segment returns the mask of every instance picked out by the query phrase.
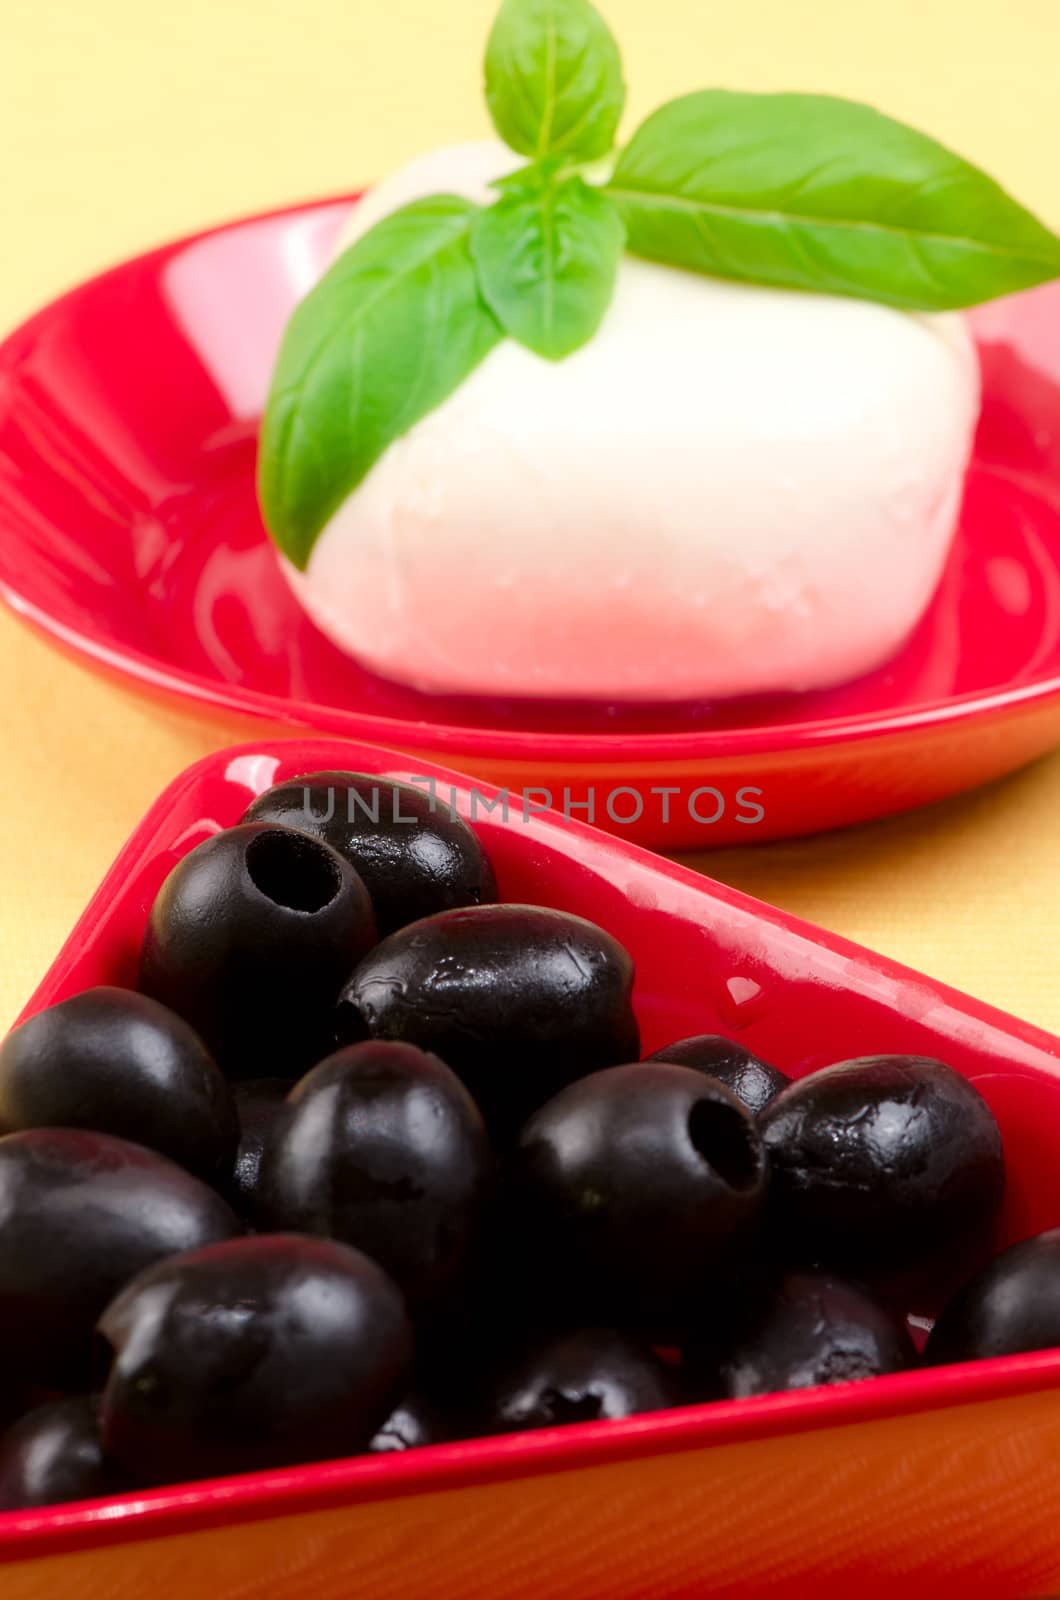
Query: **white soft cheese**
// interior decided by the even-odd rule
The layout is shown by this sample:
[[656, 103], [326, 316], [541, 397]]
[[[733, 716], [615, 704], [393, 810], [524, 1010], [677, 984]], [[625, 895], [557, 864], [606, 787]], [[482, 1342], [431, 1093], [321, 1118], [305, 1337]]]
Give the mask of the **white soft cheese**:
[[[390, 447], [321, 533], [305, 573], [288, 572], [303, 605], [332, 640], [380, 673], [434, 691], [660, 700], [822, 687], [860, 675], [891, 655], [921, 617], [936, 586], [954, 530], [978, 409], [978, 365], [970, 337], [959, 317], [912, 315], [857, 301], [728, 284], [626, 257], [605, 323], [589, 345], [555, 365], [505, 340], [452, 396]], [[414, 196], [443, 191], [489, 200], [488, 179], [515, 163], [503, 147], [486, 143], [433, 152], [382, 183], [355, 209], [342, 244]]]

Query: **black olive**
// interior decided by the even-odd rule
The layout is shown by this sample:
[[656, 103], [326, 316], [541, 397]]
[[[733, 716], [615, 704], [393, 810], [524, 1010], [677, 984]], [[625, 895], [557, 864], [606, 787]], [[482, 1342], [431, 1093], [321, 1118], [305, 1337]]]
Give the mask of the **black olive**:
[[149, 997], [119, 988], [97, 987], [44, 1010], [14, 1030], [0, 1049], [0, 1127], [5, 1132], [48, 1126], [79, 1128], [114, 1134], [154, 1149], [210, 1182], [222, 1178], [231, 1168], [237, 1141], [237, 1121], [229, 1087], [197, 1034], [181, 1017]]
[[141, 988], [185, 1017], [200, 1032], [227, 1075], [241, 1077], [271, 1075], [280, 1062], [279, 1075], [295, 1075], [325, 1055], [332, 1041], [333, 1009], [344, 981], [375, 940], [374, 918], [366, 888], [348, 862], [322, 842], [292, 830], [266, 824], [246, 824], [215, 834], [184, 857], [167, 877], [153, 905], [142, 949]]
[[1015, 1354], [1060, 1346], [1060, 1228], [1055, 1228], [1011, 1246], [994, 1259], [961, 1288], [940, 1315], [926, 1344], [925, 1357], [929, 1363], [949, 1363]]
[[972, 1084], [941, 1062], [910, 1056], [875, 1056], [839, 1063], [794, 1083], [771, 1103], [758, 1121], [771, 1163], [775, 1218], [790, 1257], [850, 1273], [881, 1284], [896, 1274], [911, 1282], [918, 1272], [936, 1278], [943, 1269], [956, 1270], [969, 1249], [981, 1249], [999, 1211], [1005, 1182], [1001, 1137], [991, 1111]]
[[364, 1451], [408, 1385], [413, 1339], [400, 1292], [371, 1259], [334, 1241], [291, 1235], [260, 1235], [170, 1258], [134, 1279], [104, 1311], [98, 1327], [116, 1354], [103, 1394], [101, 1432], [106, 1456], [142, 1483], [170, 1482], [295, 1464]]
[[47, 1403], [24, 1415], [0, 1440], [0, 1510], [16, 1510], [98, 1498], [121, 1492], [127, 1486], [121, 1475], [105, 1461], [99, 1436], [99, 1399], [95, 1396], [77, 1396]]
[[380, 938], [421, 917], [451, 908], [495, 902], [496, 888], [492, 868], [474, 831], [440, 798], [434, 798], [424, 789], [377, 776], [329, 770], [282, 783], [261, 794], [245, 812], [244, 822], [272, 822], [316, 835], [345, 857], [362, 877], [372, 898]]
[[239, 1121], [240, 1137], [230, 1186], [235, 1207], [248, 1220], [254, 1220], [262, 1152], [265, 1143], [276, 1124], [286, 1113], [286, 1101], [297, 1080], [277, 1078], [241, 1080], [234, 1085], [233, 1096]]
[[5, 1368], [60, 1387], [83, 1380], [88, 1370], [95, 1320], [118, 1289], [143, 1268], [175, 1252], [225, 1239], [241, 1232], [235, 1215], [215, 1191], [157, 1153], [109, 1135], [70, 1129], [40, 1129], [0, 1137], [0, 1358]]
[[388, 937], [365, 958], [343, 991], [338, 1027], [346, 1041], [367, 1035], [410, 1042], [437, 1054], [464, 1079], [492, 1127], [500, 1136], [512, 1134], [530, 1113], [566, 1084], [598, 1068], [637, 1059], [640, 1039], [631, 1003], [633, 968], [628, 952], [609, 934], [577, 916], [546, 908], [504, 904], [453, 910], [422, 920]]
[[577, 1296], [598, 1294], [609, 1319], [627, 1325], [665, 1327], [700, 1299], [709, 1279], [738, 1247], [746, 1247], [764, 1204], [768, 1166], [752, 1116], [734, 1095], [717, 1081], [686, 1067], [658, 1062], [606, 1069], [569, 1086], [532, 1117], [522, 1131], [512, 1164], [512, 1181], [525, 1238], [554, 1278], [561, 1271]]
[[292, 1091], [286, 1113], [265, 1142], [257, 1187], [256, 1216], [261, 1226], [331, 1236], [366, 1252], [386, 1268], [416, 1307], [449, 1293], [467, 1274], [476, 1240], [481, 1211], [493, 1169], [493, 1157], [479, 1110], [459, 1079], [437, 1058], [409, 1044], [370, 1041], [341, 1050], [314, 1068]]
[[414, 1392], [398, 1405], [376, 1434], [369, 1447], [370, 1454], [395, 1453], [445, 1441], [451, 1436], [439, 1409], [422, 1394]]
[[676, 1378], [649, 1347], [615, 1330], [588, 1328], [567, 1332], [530, 1346], [502, 1364], [484, 1383], [481, 1402], [483, 1430], [493, 1433], [528, 1430], [580, 1422], [612, 1420], [676, 1405], [679, 1397]]
[[699, 1070], [724, 1083], [755, 1116], [781, 1091], [793, 1082], [786, 1074], [760, 1060], [735, 1041], [720, 1035], [699, 1035], [676, 1041], [646, 1057], [650, 1061], [666, 1061]]
[[915, 1364], [916, 1353], [905, 1325], [860, 1286], [820, 1273], [790, 1273], [774, 1286], [748, 1315], [734, 1340], [719, 1350], [710, 1334], [702, 1345], [693, 1337], [683, 1349], [686, 1386], [694, 1397], [735, 1399], [785, 1390], [859, 1380], [903, 1370]]

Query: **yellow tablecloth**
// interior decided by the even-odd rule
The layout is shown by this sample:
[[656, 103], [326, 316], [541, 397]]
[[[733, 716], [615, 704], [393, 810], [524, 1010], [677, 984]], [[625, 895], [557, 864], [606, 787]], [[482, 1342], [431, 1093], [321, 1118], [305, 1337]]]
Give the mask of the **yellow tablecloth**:
[[[121, 0], [2, 0], [0, 23], [0, 325], [4, 329], [80, 277], [173, 235], [234, 214], [356, 186], [429, 145], [485, 133], [478, 64], [494, 0], [186, 0], [170, 5]], [[627, 126], [664, 98], [706, 84], [833, 91], [866, 99], [929, 130], [988, 167], [1056, 226], [1060, 223], [1060, 117], [1056, 97], [1060, 13], [1055, 0], [607, 0], [606, 10], [623, 44], [631, 92]], [[925, 813], [818, 839], [699, 857], [703, 869], [1060, 1032], [1060, 943], [1056, 915], [1060, 877], [1060, 760], [1060, 754], [1000, 785]], [[228, 738], [215, 725], [173, 706], [162, 710], [70, 663], [2, 614], [0, 646], [0, 1029], [28, 995], [122, 840], [156, 792], [185, 764]], [[252, 723], [231, 727], [232, 738], [254, 736]]]

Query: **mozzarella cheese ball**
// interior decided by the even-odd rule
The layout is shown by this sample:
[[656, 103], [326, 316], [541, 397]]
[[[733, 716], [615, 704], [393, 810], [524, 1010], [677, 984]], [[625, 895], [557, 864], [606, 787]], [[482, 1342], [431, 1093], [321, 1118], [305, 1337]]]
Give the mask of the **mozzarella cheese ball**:
[[[505, 338], [448, 399], [390, 446], [324, 527], [303, 573], [284, 563], [295, 592], [319, 627], [347, 652], [380, 674], [427, 691], [614, 700], [685, 700], [826, 687], [868, 672], [896, 651], [922, 616], [935, 590], [953, 537], [979, 406], [978, 362], [970, 336], [960, 316], [911, 314], [867, 302], [725, 282], [624, 256], [612, 304], [596, 337], [567, 359], [552, 363]], [[379, 184], [354, 208], [340, 250], [388, 213], [425, 194], [447, 192], [490, 203], [490, 181], [519, 163], [503, 146], [487, 142], [432, 152]]]

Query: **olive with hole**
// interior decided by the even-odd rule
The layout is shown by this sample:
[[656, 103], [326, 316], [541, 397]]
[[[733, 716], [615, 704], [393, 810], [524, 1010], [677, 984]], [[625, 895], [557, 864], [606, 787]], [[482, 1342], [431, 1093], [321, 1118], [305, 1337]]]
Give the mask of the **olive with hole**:
[[323, 1057], [331, 1046], [334, 1007], [344, 981], [375, 941], [375, 922], [367, 889], [350, 864], [323, 842], [293, 830], [269, 824], [246, 824], [220, 832], [193, 849], [170, 873], [154, 901], [142, 947], [141, 988], [186, 1018], [201, 1034], [226, 1074], [233, 1077], [262, 1077], [264, 1070], [294, 1076]]
[[768, 1168], [752, 1115], [724, 1085], [692, 1069], [668, 1063], [647, 1062], [603, 1070], [568, 1087], [535, 1114], [522, 1130], [512, 1164], [512, 1188], [517, 1224], [542, 1278], [601, 1308], [608, 1321], [665, 1330], [700, 1301], [714, 1275], [728, 1268], [735, 1252], [749, 1250], [766, 1197]]
[[421, 1393], [414, 1392], [400, 1402], [373, 1438], [369, 1447], [370, 1454], [391, 1454], [447, 1441], [452, 1436], [449, 1426], [438, 1407]]
[[648, 1345], [616, 1330], [589, 1328], [566, 1332], [532, 1344], [499, 1365], [483, 1384], [481, 1399], [481, 1427], [489, 1433], [530, 1430], [581, 1422], [613, 1420], [677, 1405], [680, 1396], [676, 1377]]
[[794, 1083], [771, 1102], [758, 1121], [770, 1161], [775, 1226], [782, 1250], [794, 1261], [830, 1267], [888, 1288], [922, 1282], [934, 1289], [972, 1257], [989, 1252], [992, 1231], [1004, 1193], [1004, 1167], [1001, 1135], [989, 1107], [972, 1084], [941, 1061], [911, 1056], [892, 1055], [860, 1058], [832, 1065]]
[[758, 1115], [792, 1080], [786, 1074], [762, 1061], [737, 1042], [721, 1035], [697, 1035], [676, 1041], [646, 1057], [650, 1061], [666, 1061], [699, 1070], [715, 1078], [729, 1088], [754, 1115]]
[[718, 1350], [708, 1332], [706, 1339], [690, 1338], [683, 1349], [683, 1367], [687, 1391], [696, 1399], [740, 1398], [793, 1389], [861, 1380], [907, 1369], [915, 1364], [916, 1352], [904, 1322], [859, 1285], [821, 1273], [789, 1273], [765, 1294], [731, 1343]]
[[366, 1252], [390, 1273], [417, 1309], [450, 1294], [469, 1276], [493, 1169], [493, 1156], [481, 1114], [462, 1082], [439, 1059], [409, 1044], [370, 1041], [338, 1051], [312, 1070], [293, 1089], [286, 1111], [264, 1143], [257, 1187], [255, 1214], [261, 1227], [331, 1236]]
[[99, 1397], [83, 1395], [48, 1402], [27, 1413], [0, 1438], [0, 1510], [10, 1511], [99, 1498], [121, 1492], [126, 1485], [120, 1473], [105, 1460], [99, 1436]]
[[569, 913], [535, 906], [500, 904], [442, 912], [388, 936], [363, 960], [344, 989], [336, 1026], [345, 1043], [367, 1036], [410, 1042], [436, 1054], [460, 1075], [480, 1105], [492, 1130], [501, 1138], [511, 1137], [529, 1114], [567, 1084], [599, 1068], [637, 1059], [640, 1039], [631, 1001], [633, 963], [626, 949], [602, 928]]
[[103, 1312], [98, 1328], [115, 1353], [102, 1401], [101, 1432], [106, 1457], [141, 1483], [171, 1482], [303, 1463], [365, 1451], [408, 1387], [412, 1355], [412, 1332], [401, 1294], [377, 1263], [336, 1241], [292, 1235], [259, 1235], [172, 1257], [132, 1280]]
[[65, 1387], [84, 1383], [91, 1367], [93, 1328], [100, 1313], [119, 1288], [141, 1270], [174, 1253], [230, 1238], [242, 1231], [236, 1216], [217, 1192], [156, 1152], [109, 1135], [72, 1129], [38, 1129], [0, 1137], [0, 1360], [4, 1369], [46, 1386]]
[[925, 1361], [936, 1364], [984, 1359], [1060, 1347], [1060, 1228], [1054, 1228], [1013, 1245], [996, 1257], [959, 1290], [936, 1321], [925, 1348]]
[[233, 1097], [238, 1118], [240, 1137], [233, 1168], [230, 1190], [235, 1208], [250, 1221], [255, 1219], [262, 1152], [265, 1144], [279, 1121], [285, 1116], [287, 1099], [297, 1080], [277, 1078], [239, 1080], [233, 1087]]
[[100, 986], [45, 1009], [14, 1029], [0, 1048], [0, 1131], [9, 1132], [44, 1126], [80, 1128], [109, 1133], [150, 1147], [210, 1182], [222, 1179], [231, 1169], [239, 1133], [230, 1088], [196, 1032], [177, 1014], [149, 997], [124, 989]]
[[324, 771], [279, 784], [259, 796], [245, 812], [244, 822], [273, 822], [316, 835], [345, 857], [361, 875], [373, 902], [380, 938], [424, 916], [456, 907], [495, 902], [496, 885], [491, 865], [475, 832], [440, 799], [418, 787], [377, 776], [341, 771]]

